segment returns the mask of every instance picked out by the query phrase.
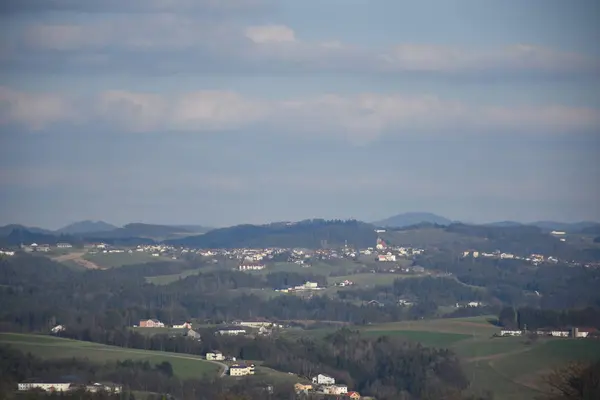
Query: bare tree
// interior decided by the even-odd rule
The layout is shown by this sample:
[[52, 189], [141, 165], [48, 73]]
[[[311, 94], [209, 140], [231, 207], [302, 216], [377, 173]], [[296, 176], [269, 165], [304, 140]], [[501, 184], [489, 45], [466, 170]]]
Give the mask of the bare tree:
[[592, 363], [574, 362], [560, 368], [556, 369], [545, 377], [545, 382], [549, 388], [548, 394], [541, 397], [545, 400], [589, 400], [600, 399], [600, 361]]

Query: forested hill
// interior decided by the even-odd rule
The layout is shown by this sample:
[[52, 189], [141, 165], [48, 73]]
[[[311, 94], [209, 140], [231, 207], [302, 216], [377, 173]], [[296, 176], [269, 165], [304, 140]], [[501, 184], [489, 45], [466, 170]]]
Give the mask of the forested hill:
[[302, 221], [294, 223], [280, 223], [265, 225], [239, 225], [227, 228], [216, 229], [202, 235], [169, 240], [165, 242], [169, 244], [201, 248], [230, 248], [253, 247], [292, 247], [315, 248], [344, 245], [346, 243], [350, 246], [357, 246], [361, 248], [372, 246], [376, 243], [377, 236], [372, 225], [354, 220], [330, 220], [316, 219]]

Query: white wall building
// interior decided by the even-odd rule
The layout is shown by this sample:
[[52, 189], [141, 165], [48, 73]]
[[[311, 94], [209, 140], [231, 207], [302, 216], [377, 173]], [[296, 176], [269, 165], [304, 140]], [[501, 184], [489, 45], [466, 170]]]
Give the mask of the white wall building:
[[318, 374], [317, 376], [312, 378], [312, 382], [313, 384], [324, 385], [333, 385], [335, 384], [335, 380], [334, 378], [324, 374]]
[[220, 351], [216, 351], [212, 352], [206, 353], [206, 360], [213, 361], [221, 361], [225, 359], [223, 355]]
[[33, 382], [29, 383], [18, 383], [18, 391], [26, 391], [35, 389], [39, 389], [50, 392], [64, 392], [69, 390], [71, 383], [44, 383]]

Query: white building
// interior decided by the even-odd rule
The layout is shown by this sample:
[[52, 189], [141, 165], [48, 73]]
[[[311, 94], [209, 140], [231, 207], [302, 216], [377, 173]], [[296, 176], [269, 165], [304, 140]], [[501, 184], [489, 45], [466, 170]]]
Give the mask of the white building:
[[318, 374], [317, 376], [312, 378], [312, 382], [313, 384], [324, 385], [333, 385], [335, 384], [335, 380], [334, 378], [324, 374]]
[[206, 360], [213, 361], [221, 361], [225, 359], [223, 355], [220, 351], [216, 351], [212, 352], [206, 353]]
[[242, 329], [222, 329], [224, 330], [219, 330], [215, 333], [222, 335], [233, 335], [246, 334], [246, 330]]
[[173, 325], [173, 328], [178, 329], [192, 329], [192, 324], [189, 322], [185, 322], [185, 323], [178, 325]]
[[72, 245], [68, 243], [57, 243], [56, 247], [59, 248], [72, 248]]
[[388, 253], [389, 254], [384, 254], [378, 255], [378, 261], [383, 262], [395, 262], [396, 260], [396, 256], [392, 254]]
[[501, 336], [521, 336], [522, 334], [522, 330], [501, 330]]
[[255, 371], [255, 367], [254, 364], [252, 364], [248, 366], [244, 365], [234, 365], [229, 368], [229, 372], [230, 376], [237, 376], [254, 375]]
[[337, 395], [342, 395], [347, 393], [348, 389], [346, 385], [343, 385], [339, 384], [337, 385], [330, 385], [322, 387], [322, 391], [324, 394]]
[[69, 390], [72, 384], [68, 382], [64, 383], [49, 383], [32, 382], [28, 383], [18, 383], [18, 391], [27, 391], [35, 389], [39, 389], [50, 392], [65, 392]]
[[265, 265], [263, 264], [249, 263], [244, 263], [240, 265], [239, 265], [238, 269], [241, 271], [256, 270], [263, 270], [265, 267]]

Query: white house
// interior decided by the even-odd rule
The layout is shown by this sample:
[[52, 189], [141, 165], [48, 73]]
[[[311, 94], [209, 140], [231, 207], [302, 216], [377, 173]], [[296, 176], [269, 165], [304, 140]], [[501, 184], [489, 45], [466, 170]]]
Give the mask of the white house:
[[51, 330], [52, 333], [58, 333], [66, 330], [65, 326], [61, 325], [54, 326]]
[[395, 262], [396, 260], [396, 256], [392, 254], [380, 254], [382, 255], [378, 255], [378, 261], [383, 262]]
[[264, 264], [254, 263], [243, 263], [237, 268], [241, 271], [256, 270], [262, 270], [266, 267], [265, 266]]
[[312, 378], [312, 382], [313, 384], [324, 385], [333, 385], [335, 384], [335, 380], [334, 378], [324, 374], [318, 374], [317, 376]]
[[219, 330], [215, 333], [217, 334], [224, 335], [233, 335], [246, 334], [246, 330], [244, 329], [225, 329], [223, 330]]
[[324, 394], [337, 395], [342, 395], [347, 393], [348, 389], [346, 385], [343, 385], [339, 384], [337, 385], [330, 385], [322, 387], [322, 391]]
[[522, 330], [501, 330], [501, 336], [521, 336], [522, 334]]
[[229, 372], [230, 376], [238, 376], [253, 375], [255, 372], [255, 368], [254, 364], [252, 364], [248, 366], [244, 365], [234, 365], [230, 367], [229, 368]]
[[551, 332], [551, 336], [556, 337], [568, 337], [570, 336], [570, 332], [567, 330], [552, 330]]
[[69, 243], [57, 243], [56, 247], [59, 248], [72, 248], [72, 245]]
[[192, 324], [189, 322], [185, 322], [185, 323], [178, 325], [173, 325], [173, 328], [178, 329], [192, 329]]
[[55, 383], [28, 382], [30, 383], [18, 383], [18, 391], [27, 391], [35, 389], [39, 389], [50, 392], [64, 392], [69, 390], [72, 384], [69, 382]]
[[206, 360], [213, 361], [221, 361], [225, 359], [223, 355], [220, 351], [212, 351], [214, 352], [210, 352], [206, 353]]

